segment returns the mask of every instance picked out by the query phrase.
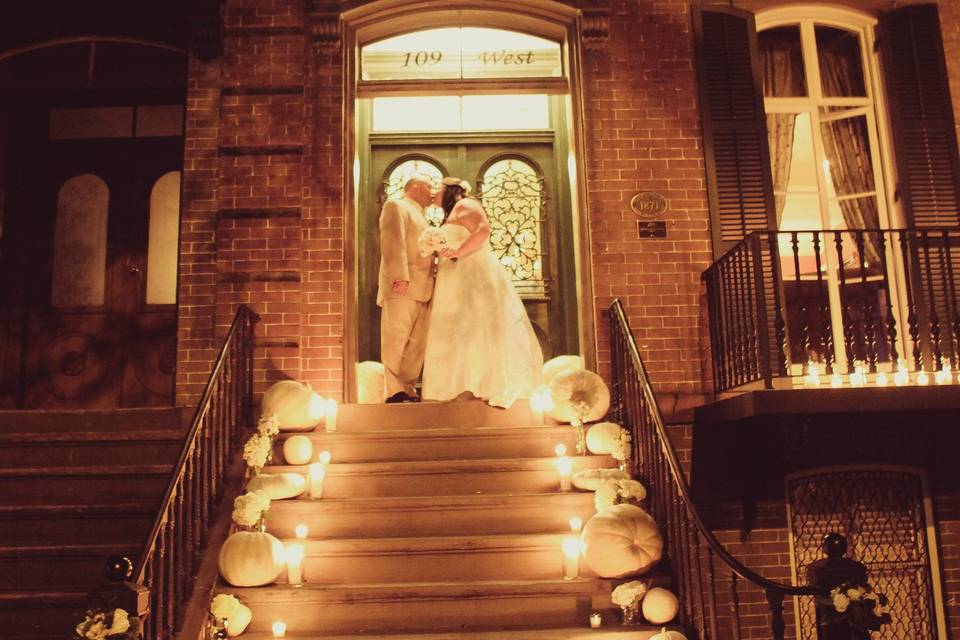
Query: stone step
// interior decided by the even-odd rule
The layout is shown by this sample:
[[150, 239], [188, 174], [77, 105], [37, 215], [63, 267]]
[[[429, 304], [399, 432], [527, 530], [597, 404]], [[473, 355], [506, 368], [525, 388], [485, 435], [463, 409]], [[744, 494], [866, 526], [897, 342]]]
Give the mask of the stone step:
[[90, 410], [0, 410], [0, 432], [61, 432], [65, 431], [108, 432], [120, 432], [141, 429], [171, 429], [183, 432], [188, 425], [194, 409], [186, 407], [164, 407], [162, 408], [138, 408]]
[[509, 409], [496, 408], [476, 400], [466, 401], [406, 403], [402, 404], [344, 404], [339, 406], [336, 426], [337, 432], [353, 433], [374, 430], [444, 427], [456, 426], [462, 428], [528, 426], [542, 423], [532, 412], [527, 400], [519, 400]]
[[[589, 629], [584, 625], [579, 627], [524, 629], [503, 629], [480, 631], [457, 631], [436, 633], [396, 634], [387, 632], [383, 634], [335, 635], [311, 633], [286, 633], [287, 640], [648, 640], [662, 629], [646, 625], [623, 627], [618, 620], [614, 620], [609, 615], [603, 621], [601, 629]], [[243, 634], [244, 640], [272, 640], [274, 636], [269, 632], [248, 632]]]
[[92, 501], [111, 504], [145, 500], [159, 500], [171, 477], [172, 465], [141, 464], [137, 465], [118, 465], [103, 467], [76, 467], [70, 468], [52, 467], [0, 468], [0, 492], [8, 505], [30, 505], [39, 504], [62, 505]]
[[[483, 580], [549, 580], [563, 577], [563, 563], [562, 542], [565, 537], [578, 534], [562, 534], [459, 536], [402, 538], [371, 538], [312, 540], [302, 541], [305, 552], [302, 581], [311, 584], [338, 584], [354, 582], [410, 583], [419, 581], [436, 582]], [[580, 563], [580, 574], [586, 577], [595, 576], [584, 561]], [[280, 582], [288, 582], [284, 575]], [[297, 542], [288, 538], [287, 543]]]
[[138, 430], [115, 432], [66, 431], [62, 432], [0, 432], [0, 468], [93, 466], [121, 464], [142, 460], [174, 463], [183, 446], [183, 433], [177, 430]]
[[59, 588], [74, 589], [90, 589], [102, 586], [105, 582], [105, 559], [112, 555], [125, 555], [135, 562], [142, 540], [134, 544], [59, 544], [53, 545], [9, 546], [0, 547], [0, 589], [40, 589], [54, 585]]
[[[323, 488], [324, 498], [344, 498], [362, 495], [380, 497], [426, 495], [439, 496], [479, 494], [550, 492], [559, 489], [559, 476], [554, 464], [555, 458], [514, 458], [510, 459], [442, 460], [332, 464], [327, 465]], [[573, 456], [573, 473], [582, 469], [616, 467], [616, 462], [610, 456]], [[305, 466], [280, 465], [263, 468], [265, 473], [297, 472], [305, 475], [309, 469]]]
[[125, 543], [133, 541], [142, 542], [157, 515], [153, 503], [159, 500], [158, 496], [147, 504], [140, 502], [128, 502], [115, 504], [83, 505], [0, 505], [0, 545], [21, 545], [40, 544], [51, 545], [77, 543]]
[[583, 625], [591, 611], [612, 609], [610, 594], [612, 585], [611, 581], [581, 578], [572, 580], [540, 580], [353, 584], [328, 586], [306, 584], [300, 587], [276, 585], [256, 588], [233, 588], [222, 586], [220, 591], [235, 593], [253, 612], [250, 632], [269, 632], [273, 621], [285, 621], [290, 633], [360, 633], [453, 631]]
[[[439, 427], [415, 429], [397, 429], [378, 431], [324, 433], [320, 431], [304, 433], [313, 442], [314, 458], [324, 449], [330, 453], [334, 462], [341, 463], [454, 459], [515, 458], [554, 457], [556, 444], [564, 444], [569, 452], [575, 452], [575, 430], [568, 425], [550, 425], [532, 427]], [[281, 433], [275, 441], [274, 460], [280, 462], [284, 461], [282, 449], [286, 439], [295, 434]]]
[[339, 499], [313, 499], [307, 498], [274, 501], [266, 517], [269, 531], [280, 537], [294, 538], [296, 524], [307, 524], [310, 538], [393, 537], [398, 536], [485, 535], [531, 533], [554, 533], [567, 531], [570, 517], [580, 517], [585, 522], [594, 514], [593, 493], [576, 491], [563, 493], [556, 491], [549, 493], [514, 493], [501, 495], [419, 496], [379, 498], [363, 495]]
[[88, 591], [82, 588], [75, 589], [24, 589], [0, 590], [0, 625], [4, 640], [37, 640], [41, 638], [70, 638], [74, 628], [83, 619]]

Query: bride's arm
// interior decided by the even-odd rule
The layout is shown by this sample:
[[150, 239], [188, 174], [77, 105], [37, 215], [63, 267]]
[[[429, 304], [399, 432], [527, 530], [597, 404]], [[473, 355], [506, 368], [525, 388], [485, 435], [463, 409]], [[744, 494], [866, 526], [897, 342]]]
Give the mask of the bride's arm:
[[485, 212], [479, 202], [473, 199], [463, 199], [458, 202], [452, 213], [458, 223], [465, 227], [471, 232], [469, 236], [456, 251], [447, 251], [448, 255], [443, 256], [450, 258], [463, 258], [473, 253], [482, 247], [490, 235], [490, 230]]

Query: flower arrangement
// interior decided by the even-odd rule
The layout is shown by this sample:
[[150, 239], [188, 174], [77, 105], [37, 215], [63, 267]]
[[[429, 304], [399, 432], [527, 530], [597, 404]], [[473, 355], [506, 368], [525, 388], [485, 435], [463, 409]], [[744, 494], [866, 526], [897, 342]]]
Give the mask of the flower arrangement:
[[265, 492], [257, 490], [237, 497], [234, 501], [234, 508], [232, 514], [232, 519], [237, 525], [251, 527], [256, 526], [259, 522], [263, 515], [270, 507], [271, 501]]
[[257, 474], [266, 464], [271, 454], [273, 443], [271, 437], [258, 431], [252, 435], [244, 445], [243, 453], [243, 457], [248, 466]]
[[618, 437], [612, 444], [611, 455], [614, 459], [621, 463], [623, 463], [631, 457], [631, 434], [625, 429], [621, 428], [619, 432]]
[[261, 415], [258, 422], [257, 429], [257, 433], [268, 438], [272, 438], [279, 433], [279, 420], [274, 412], [269, 414]]
[[437, 253], [448, 245], [448, 240], [445, 231], [440, 227], [429, 226], [425, 229], [418, 240], [418, 246], [421, 256], [425, 256]]
[[845, 583], [832, 589], [828, 598], [819, 597], [820, 611], [820, 624], [824, 626], [845, 623], [856, 631], [867, 632], [880, 630], [881, 626], [891, 622], [891, 616], [887, 610], [888, 598], [883, 594], [877, 593], [868, 585], [857, 585]]
[[139, 640], [142, 636], [142, 624], [138, 617], [131, 617], [123, 608], [117, 608], [110, 610], [88, 610], [85, 619], [75, 627], [76, 637], [85, 640]]
[[240, 611], [241, 602], [234, 596], [230, 594], [218, 594], [211, 600], [210, 611], [213, 616], [218, 619], [229, 619]]
[[611, 598], [614, 604], [618, 605], [621, 609], [623, 613], [623, 623], [627, 625], [639, 623], [639, 618], [640, 604], [647, 591], [647, 586], [643, 582], [634, 580], [618, 585], [611, 594]]
[[640, 482], [630, 479], [609, 479], [603, 481], [595, 492], [594, 501], [596, 511], [600, 512], [617, 504], [626, 503], [638, 503], [645, 499], [647, 494], [645, 487]]

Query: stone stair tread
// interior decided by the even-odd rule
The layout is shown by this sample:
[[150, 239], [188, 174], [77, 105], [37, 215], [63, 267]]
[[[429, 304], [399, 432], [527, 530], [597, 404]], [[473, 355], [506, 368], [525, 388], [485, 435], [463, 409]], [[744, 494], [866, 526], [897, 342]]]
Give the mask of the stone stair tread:
[[267, 516], [268, 522], [271, 513], [284, 510], [299, 511], [304, 508], [321, 508], [326, 511], [337, 510], [366, 510], [372, 508], [377, 510], [417, 508], [417, 507], [442, 509], [459, 506], [498, 506], [508, 502], [535, 502], [541, 505], [543, 500], [557, 500], [566, 501], [576, 496], [593, 504], [593, 492], [574, 490], [569, 492], [556, 491], [543, 493], [527, 492], [492, 494], [475, 494], [432, 496], [360, 496], [345, 498], [325, 498], [315, 499], [304, 496], [299, 498], [273, 501]]
[[117, 431], [83, 431], [35, 432], [20, 431], [0, 432], [0, 444], [12, 445], [19, 444], [56, 444], [93, 443], [101, 444], [126, 442], [149, 441], [153, 442], [182, 441], [184, 433], [180, 430], [169, 429], [144, 429]]
[[262, 587], [230, 587], [222, 584], [220, 591], [230, 592], [240, 595], [242, 600], [250, 606], [262, 602], [294, 602], [299, 605], [311, 602], [343, 603], [384, 602], [445, 599], [498, 598], [514, 596], [539, 596], [555, 594], [589, 594], [610, 593], [614, 581], [597, 578], [580, 578], [569, 580], [559, 578], [551, 580], [514, 580], [422, 582], [325, 584], [311, 583], [295, 586], [284, 584], [275, 584]]
[[112, 476], [170, 475], [174, 469], [172, 464], [141, 464], [137, 465], [84, 466], [72, 467], [16, 467], [0, 468], [0, 478], [35, 477], [68, 477], [83, 476], [87, 477]]
[[106, 515], [117, 517], [128, 516], [139, 516], [156, 513], [156, 505], [140, 503], [120, 503], [112, 504], [107, 503], [103, 504], [67, 504], [63, 505], [49, 504], [25, 505], [0, 505], [0, 518], [29, 517], [60, 517]]
[[[557, 547], [565, 536], [573, 534], [567, 533], [501, 534], [450, 536], [426, 536], [387, 538], [346, 538], [306, 539], [302, 543], [308, 556], [313, 555], [365, 553], [406, 553], [420, 551], [457, 551]], [[294, 542], [294, 539], [286, 538], [284, 542]]]
[[108, 555], [119, 554], [136, 554], [139, 550], [141, 544], [84, 544], [52, 545], [35, 544], [22, 546], [16, 545], [6, 545], [0, 546], [0, 558], [41, 557], [67, 557]]
[[[395, 634], [367, 633], [348, 635], [340, 634], [301, 632], [287, 633], [285, 637], [290, 640], [646, 640], [659, 632], [662, 628], [648, 625], [640, 625], [618, 628], [608, 624], [606, 628], [594, 629], [583, 627], [514, 629], [504, 629], [484, 631], [435, 632], [399, 633]], [[243, 634], [244, 640], [269, 640], [273, 638], [271, 632], [247, 632]]]
[[[537, 471], [554, 470], [554, 458], [532, 458], [443, 459], [439, 460], [345, 463], [333, 463], [327, 465], [326, 476], [366, 476], [396, 474], [429, 474], [453, 472], [518, 471]], [[572, 456], [574, 469], [616, 467], [618, 463], [609, 456]], [[264, 473], [298, 472], [307, 473], [308, 465], [271, 465], [263, 468]]]
[[361, 431], [337, 432], [325, 432], [322, 427], [313, 431], [301, 432], [282, 432], [277, 437], [278, 441], [297, 435], [305, 435], [314, 439], [334, 441], [412, 439], [423, 437], [465, 437], [508, 435], [512, 436], [549, 435], [572, 433], [571, 426], [560, 424], [547, 425], [517, 426], [504, 425], [459, 427], [459, 426], [410, 427], [391, 429], [373, 429]]

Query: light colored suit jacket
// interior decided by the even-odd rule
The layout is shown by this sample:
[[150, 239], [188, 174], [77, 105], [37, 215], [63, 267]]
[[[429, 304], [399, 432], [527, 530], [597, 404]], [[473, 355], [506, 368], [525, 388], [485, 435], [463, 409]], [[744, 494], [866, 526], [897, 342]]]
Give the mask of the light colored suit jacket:
[[405, 298], [423, 302], [429, 301], [433, 289], [432, 256], [420, 256], [418, 245], [419, 237], [430, 225], [421, 207], [415, 202], [406, 198], [399, 200], [388, 200], [383, 206], [379, 220], [381, 255], [377, 303], [380, 307], [386, 298], [397, 297], [392, 291], [393, 283], [398, 280], [409, 281], [409, 286]]

